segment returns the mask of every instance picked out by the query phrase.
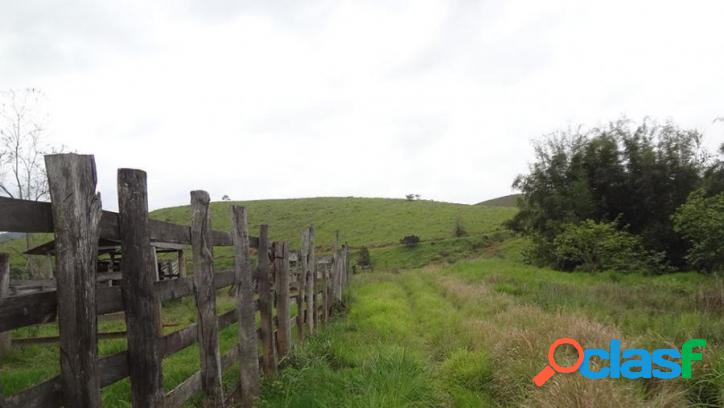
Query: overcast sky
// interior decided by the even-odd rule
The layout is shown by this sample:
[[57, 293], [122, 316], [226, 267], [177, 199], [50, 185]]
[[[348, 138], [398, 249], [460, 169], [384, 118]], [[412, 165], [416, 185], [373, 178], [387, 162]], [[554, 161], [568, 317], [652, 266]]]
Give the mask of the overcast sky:
[[724, 123], [712, 124], [713, 118], [724, 115], [724, 1], [510, 1], [294, 1], [262, 2], [234, 1], [0, 1], [0, 89], [34, 87], [46, 92], [50, 141], [96, 157], [104, 208], [117, 209], [115, 189], [117, 167], [135, 167], [148, 171], [151, 208], [189, 203], [188, 190], [205, 188], [216, 201], [226, 194], [237, 200], [321, 196], [363, 196], [400, 197], [413, 192], [434, 200], [471, 203], [510, 193], [513, 176], [525, 171], [532, 156], [530, 141], [545, 133], [581, 123], [595, 125], [624, 116], [638, 120], [647, 115], [702, 130], [710, 150], [724, 140]]

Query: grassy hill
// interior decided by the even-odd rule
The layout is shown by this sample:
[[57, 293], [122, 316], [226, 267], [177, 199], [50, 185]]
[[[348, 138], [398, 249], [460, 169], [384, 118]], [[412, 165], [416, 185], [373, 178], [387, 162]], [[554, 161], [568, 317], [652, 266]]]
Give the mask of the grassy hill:
[[[448, 240], [453, 237], [453, 231], [456, 219], [460, 219], [469, 236], [473, 237], [498, 231], [502, 222], [511, 217], [517, 210], [513, 208], [479, 206], [429, 201], [409, 201], [401, 199], [366, 198], [315, 198], [264, 200], [238, 202], [215, 202], [211, 204], [212, 226], [218, 230], [230, 231], [230, 206], [235, 205], [245, 206], [249, 212], [249, 223], [252, 235], [257, 235], [260, 223], [269, 224], [271, 240], [287, 240], [293, 248], [298, 248], [302, 230], [311, 223], [316, 227], [316, 245], [323, 249], [333, 246], [335, 231], [339, 230], [342, 242], [347, 241], [353, 247], [365, 246], [379, 248], [397, 244], [404, 235], [415, 234], [421, 238], [426, 256], [420, 256], [419, 260], [430, 258], [447, 258], [446, 253], [454, 253], [449, 243], [431, 247], [431, 241]], [[22, 276], [27, 264], [22, 254], [26, 246], [26, 241], [22, 238], [0, 242], [0, 252], [9, 252], [11, 256], [11, 267], [15, 277]], [[190, 209], [187, 205], [156, 210], [151, 213], [151, 218], [181, 224], [190, 224]], [[229, 248], [222, 248], [216, 251], [218, 266], [226, 268], [233, 264], [233, 255]], [[38, 245], [52, 238], [52, 234], [33, 234], [31, 245]], [[41, 271], [50, 271], [49, 259], [35, 257]], [[466, 248], [470, 246], [467, 241], [461, 242]], [[383, 251], [387, 259], [392, 255]], [[409, 251], [403, 255], [411, 256]]]
[[503, 196], [483, 201], [475, 205], [483, 206], [498, 207], [517, 207], [517, 200], [522, 194], [512, 194], [510, 195]]
[[[263, 200], [239, 202], [215, 202], [211, 204], [213, 229], [230, 230], [230, 205], [243, 205], [249, 210], [249, 224], [254, 236], [260, 223], [270, 224], [270, 235], [273, 240], [288, 240], [294, 248], [298, 246], [301, 232], [306, 225], [313, 224], [316, 229], [316, 242], [318, 246], [331, 246], [334, 241], [334, 233], [339, 229], [342, 241], [348, 241], [351, 246], [384, 246], [397, 243], [404, 235], [416, 234], [424, 241], [452, 238], [456, 218], [460, 219], [468, 234], [475, 235], [492, 232], [500, 229], [500, 224], [518, 211], [513, 208], [489, 207], [429, 201], [409, 201], [401, 199], [366, 198], [304, 198], [298, 199]], [[190, 219], [190, 210], [188, 206], [155, 210], [150, 216], [155, 219], [188, 225]]]

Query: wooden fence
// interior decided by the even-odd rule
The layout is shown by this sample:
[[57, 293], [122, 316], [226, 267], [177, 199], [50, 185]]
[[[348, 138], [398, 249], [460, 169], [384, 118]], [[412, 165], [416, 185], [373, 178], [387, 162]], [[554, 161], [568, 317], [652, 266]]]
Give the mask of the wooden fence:
[[[56, 241], [56, 290], [0, 298], [0, 333], [26, 326], [58, 321], [61, 374], [9, 397], [0, 397], [1, 407], [100, 407], [100, 389], [129, 376], [133, 407], [178, 407], [198, 392], [203, 392], [204, 407], [224, 407], [232, 398], [248, 408], [259, 395], [260, 373], [271, 376], [276, 372], [278, 362], [292, 347], [292, 326], [296, 324], [299, 342], [328, 320], [334, 303], [340, 302], [348, 280], [348, 246], [335, 247], [331, 263], [318, 264], [315, 257], [314, 228], [303, 230], [301, 251], [292, 251], [286, 242], [269, 242], [267, 225], [261, 225], [258, 238], [249, 234], [245, 207], [231, 207], [232, 231], [212, 231], [208, 194], [203, 191], [191, 191], [191, 218], [189, 226], [150, 220], [148, 216], [146, 174], [142, 170], [118, 169], [118, 213], [102, 211], [100, 197], [96, 192], [96, 170], [93, 155], [60, 154], [45, 156], [52, 202], [46, 203], [0, 198], [0, 231], [27, 232], [54, 232]], [[151, 241], [190, 245], [193, 257], [193, 276], [157, 281]], [[164, 391], [161, 360], [195, 343], [199, 346], [201, 369], [168, 393]], [[125, 312], [127, 350], [100, 359], [97, 354], [97, 316], [117, 312]], [[96, 281], [96, 259], [98, 243], [101, 238], [119, 241], [122, 247], [121, 286], [98, 285]], [[161, 334], [161, 302], [192, 295], [196, 298], [197, 320], [195, 324], [166, 335]], [[233, 246], [236, 266], [230, 271], [214, 271], [212, 248], [216, 246]], [[218, 332], [236, 322], [239, 328], [239, 343], [225, 354], [219, 354]], [[217, 289], [231, 287], [236, 300], [235, 310], [217, 316], [215, 298]], [[222, 372], [237, 363], [240, 371], [240, 382], [235, 392], [225, 395], [222, 385]], [[0, 288], [7, 287], [8, 266], [0, 265]], [[296, 300], [298, 313], [292, 317], [290, 302]], [[256, 268], [252, 267], [251, 256], [256, 248]], [[0, 263], [8, 264], [7, 257], [0, 256]], [[260, 316], [260, 328], [256, 321], [257, 311]]]

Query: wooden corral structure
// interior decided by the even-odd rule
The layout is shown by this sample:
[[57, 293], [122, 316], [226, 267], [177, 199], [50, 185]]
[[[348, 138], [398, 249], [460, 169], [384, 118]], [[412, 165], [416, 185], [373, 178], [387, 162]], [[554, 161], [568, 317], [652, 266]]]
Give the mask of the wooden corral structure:
[[[156, 267], [156, 276], [157, 280], [173, 279], [186, 276], [186, 261], [184, 251], [188, 249], [187, 246], [174, 243], [152, 241], [151, 245], [154, 255]], [[101, 238], [98, 243], [97, 270], [96, 278], [98, 283], [110, 286], [119, 286], [121, 277], [121, 264], [122, 250], [120, 241]], [[19, 280], [10, 282], [10, 295], [27, 294], [56, 288], [55, 279], [45, 279], [43, 280]], [[56, 255], [56, 244], [55, 239], [27, 250], [23, 253], [28, 256], [42, 256], [47, 257]], [[174, 259], [169, 261], [167, 255], [162, 260], [158, 255], [172, 254]]]
[[[315, 256], [314, 228], [310, 227], [302, 231], [302, 248], [295, 252], [283, 241], [269, 242], [267, 225], [262, 225], [257, 238], [248, 233], [246, 209], [231, 207], [232, 231], [212, 231], [208, 193], [201, 191], [191, 191], [191, 226], [149, 220], [147, 203], [146, 174], [142, 170], [122, 169], [118, 171], [119, 213], [101, 210], [100, 196], [96, 194], [96, 170], [93, 155], [59, 154], [45, 157], [52, 202], [44, 203], [0, 198], [0, 230], [29, 233], [51, 232], [55, 233], [56, 289], [8, 297], [9, 263], [7, 254], [0, 254], [0, 347], [7, 347], [11, 341], [9, 334], [12, 329], [56, 321], [60, 328], [61, 374], [14, 395], [0, 399], [1, 407], [100, 407], [100, 389], [130, 376], [132, 407], [179, 407], [198, 391], [203, 394], [205, 407], [224, 407], [232, 398], [247, 408], [258, 397], [261, 375], [275, 374], [279, 359], [291, 351], [292, 326], [296, 325], [300, 340], [328, 321], [334, 303], [341, 302], [348, 282], [348, 247], [335, 245], [334, 255], [320, 264]], [[201, 369], [167, 394], [162, 384], [162, 359], [195, 343], [199, 345]], [[160, 280], [153, 242], [191, 247], [193, 276]], [[127, 350], [98, 359], [97, 342], [103, 336], [97, 332], [98, 315], [124, 312], [126, 323]], [[196, 323], [166, 335], [161, 334], [161, 302], [194, 295], [197, 312]], [[120, 243], [120, 287], [97, 283], [99, 244], [108, 241]], [[236, 262], [232, 271], [215, 271], [213, 265], [213, 247], [233, 246]], [[239, 322], [239, 344], [222, 356], [219, 351], [218, 332], [235, 322]], [[237, 301], [235, 310], [220, 315], [216, 313], [216, 290], [230, 286]], [[238, 363], [241, 379], [233, 395], [223, 395], [222, 372]], [[299, 312], [292, 317], [290, 303], [296, 300]], [[261, 323], [257, 326], [257, 312]]]

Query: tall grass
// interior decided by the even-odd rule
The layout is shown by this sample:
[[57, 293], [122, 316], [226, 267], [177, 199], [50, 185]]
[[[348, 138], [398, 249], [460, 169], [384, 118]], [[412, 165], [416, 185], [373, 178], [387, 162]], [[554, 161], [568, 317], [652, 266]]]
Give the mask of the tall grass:
[[[685, 273], [654, 277], [638, 275], [570, 274], [520, 264], [518, 254], [522, 242], [508, 241], [483, 258], [404, 271], [367, 273], [355, 277], [349, 315], [320, 332], [309, 344], [295, 350], [280, 378], [266, 382], [262, 406], [458, 406], [462, 407], [505, 406], [556, 407], [571, 406], [644, 406], [648, 407], [719, 406], [724, 402], [724, 318], [722, 281], [715, 277]], [[692, 380], [588, 380], [577, 374], [557, 375], [539, 390], [530, 379], [545, 365], [548, 347], [554, 339], [565, 336], [576, 338], [586, 347], [607, 347], [611, 338], [622, 339], [626, 347], [680, 347], [685, 339], [700, 337], [708, 339], [703, 362], [696, 364]], [[555, 355], [562, 364], [575, 358], [564, 349]]]

